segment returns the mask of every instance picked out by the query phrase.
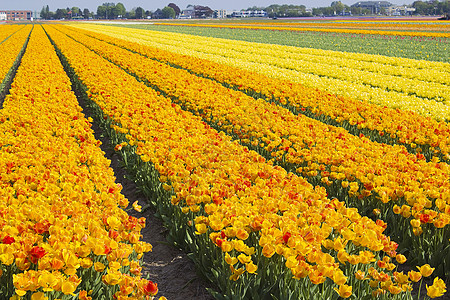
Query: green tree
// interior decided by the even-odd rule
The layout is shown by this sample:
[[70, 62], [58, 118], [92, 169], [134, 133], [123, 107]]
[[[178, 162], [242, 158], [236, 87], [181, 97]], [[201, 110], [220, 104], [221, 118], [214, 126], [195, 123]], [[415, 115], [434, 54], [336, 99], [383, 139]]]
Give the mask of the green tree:
[[126, 12], [125, 6], [121, 3], [117, 3], [112, 9], [112, 14], [114, 18], [121, 17], [125, 16]]
[[428, 15], [433, 14], [434, 10], [434, 5], [431, 3], [429, 3], [421, 1], [415, 1], [414, 3], [413, 1], [412, 7], [416, 9], [415, 10], [414, 14], [424, 15]]
[[40, 17], [43, 19], [47, 19], [47, 15], [45, 9], [45, 7], [43, 7], [40, 12]]
[[62, 19], [67, 17], [67, 11], [68, 13], [67, 9], [57, 9], [55, 13], [55, 18], [58, 19]]
[[84, 8], [83, 11], [83, 15], [84, 19], [89, 19], [90, 17], [90, 12], [88, 8]]
[[76, 7], [72, 7], [71, 9], [72, 13], [72, 16], [77, 16], [81, 14], [81, 12], [80, 8]]
[[138, 19], [142, 19], [144, 16], [144, 9], [141, 7], [137, 7], [135, 10], [135, 18]]
[[332, 2], [331, 6], [334, 10], [334, 14], [340, 15], [339, 14], [343, 13], [343, 12], [345, 8], [344, 4], [340, 1], [335, 1], [333, 2]]
[[161, 12], [162, 12], [162, 18], [166, 19], [170, 19], [175, 18], [175, 10], [172, 8], [167, 6], [163, 8]]
[[181, 14], [181, 10], [176, 4], [172, 3], [171, 3], [167, 6], [173, 8], [175, 12], [175, 15], [176, 17], [180, 15]]
[[97, 7], [97, 18], [107, 19], [107, 10], [106, 6], [102, 5]]
[[43, 6], [43, 7], [40, 13], [40, 17], [43, 19], [50, 19], [50, 18], [53, 14], [50, 12], [48, 4], [47, 6]]

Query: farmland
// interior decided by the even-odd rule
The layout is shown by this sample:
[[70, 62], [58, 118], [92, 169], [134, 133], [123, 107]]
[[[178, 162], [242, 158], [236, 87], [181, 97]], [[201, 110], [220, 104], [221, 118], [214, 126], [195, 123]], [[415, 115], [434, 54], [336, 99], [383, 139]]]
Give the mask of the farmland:
[[[92, 124], [101, 128], [133, 180], [168, 228], [168, 240], [188, 252], [199, 270], [216, 286], [209, 292], [218, 299], [408, 299], [446, 297], [446, 283], [450, 278], [450, 125], [450, 59], [447, 53], [450, 23], [426, 21], [273, 21], [259, 22], [182, 22], [130, 25], [82, 23], [19, 25], [0, 25], [2, 59], [0, 63], [1, 177], [0, 227], [1, 295], [18, 299], [112, 299], [160, 299], [157, 284], [142, 276], [143, 254], [153, 247], [140, 239], [146, 221], [127, 215], [127, 210], [142, 208], [126, 199], [91, 128]], [[91, 116], [85, 116], [76, 100], [84, 102]]]

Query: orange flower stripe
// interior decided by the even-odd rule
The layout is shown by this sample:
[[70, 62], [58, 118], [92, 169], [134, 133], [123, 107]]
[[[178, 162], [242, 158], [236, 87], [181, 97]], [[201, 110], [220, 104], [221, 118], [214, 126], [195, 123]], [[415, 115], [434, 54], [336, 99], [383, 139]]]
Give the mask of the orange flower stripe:
[[245, 25], [205, 24], [190, 24], [168, 23], [161, 23], [157, 22], [156, 25], [180, 26], [197, 27], [225, 28], [253, 29], [273, 30], [277, 30], [302, 31], [325, 32], [345, 33], [350, 34], [360, 34], [383, 35], [408, 36], [440, 37], [446, 38], [450, 37], [450, 33], [444, 32], [437, 32], [413, 31], [415, 32], [393, 30], [365, 29], [356, 29], [334, 28], [320, 28], [316, 27], [312, 28], [308, 27], [298, 27], [290, 26], [286, 27], [280, 26], [261, 26]]
[[425, 223], [432, 223], [441, 228], [450, 223], [449, 207], [450, 170], [449, 165], [435, 158], [428, 163], [421, 154], [414, 155], [407, 152], [405, 148], [397, 145], [391, 146], [371, 141], [364, 137], [358, 137], [348, 133], [345, 129], [328, 125], [301, 115], [296, 116], [286, 109], [259, 99], [255, 99], [240, 92], [229, 89], [216, 82], [195, 76], [184, 70], [178, 69], [146, 58], [140, 55], [95, 39], [78, 32], [65, 29], [68, 35], [81, 43], [155, 86], [174, 99], [175, 102], [200, 116], [206, 121], [234, 136], [244, 144], [254, 148], [267, 157], [276, 159], [290, 170], [311, 178], [322, 178], [324, 184], [330, 184], [334, 181], [345, 183], [351, 182], [347, 189], [350, 196], [361, 199], [377, 197], [383, 204], [393, 200], [411, 207], [411, 213], [405, 217], [418, 219], [422, 214], [430, 215], [429, 208], [434, 211]]
[[[115, 183], [113, 171], [99, 146], [101, 142], [94, 138], [90, 123], [84, 116], [71, 87], [71, 83], [42, 27], [34, 25], [26, 50], [0, 114], [0, 252], [2, 287], [2, 295], [8, 299], [29, 298], [62, 299], [67, 295], [86, 296], [86, 290], [95, 289], [104, 274], [114, 267], [116, 279], [104, 285], [102, 292], [121, 290], [128, 290], [140, 299], [144, 298], [144, 288], [148, 281], [140, 278], [140, 274], [133, 275], [128, 271], [130, 262], [141, 263], [138, 258], [151, 249], [151, 245], [135, 240], [133, 236], [139, 237], [140, 231], [145, 225], [145, 220], [131, 217], [118, 206], [127, 207], [129, 202], [120, 192], [121, 186]], [[102, 273], [95, 270], [93, 264], [102, 264], [109, 270]], [[113, 223], [116, 234], [111, 235]]]
[[[397, 245], [383, 234], [384, 227], [365, 217], [361, 217], [355, 208], [347, 208], [342, 201], [327, 199], [324, 188], [311, 186], [306, 180], [272, 164], [256, 153], [245, 148], [222, 132], [218, 132], [187, 111], [140, 82], [117, 66], [107, 61], [62, 32], [68, 30], [60, 26], [48, 26], [44, 27], [87, 89], [87, 94], [102, 110], [105, 116], [111, 119], [111, 128], [118, 134], [124, 135], [126, 142], [122, 147], [131, 149], [145, 162], [151, 162], [158, 174], [162, 190], [173, 191], [172, 204], [182, 206], [182, 211], [193, 213], [197, 235], [209, 234], [210, 242], [229, 255], [224, 258], [231, 270], [230, 280], [237, 280], [244, 272], [253, 273], [258, 272], [254, 254], [257, 248], [268, 258], [276, 253], [285, 257], [287, 266], [298, 279], [308, 276], [315, 283], [322, 283], [327, 276], [339, 285], [346, 282], [346, 276], [355, 276], [339, 269], [339, 261], [367, 264], [377, 268], [375, 261], [381, 249], [395, 258]], [[70, 33], [74, 38], [79, 38], [91, 46], [105, 48], [105, 53], [112, 49], [118, 52], [109, 58], [134, 68], [136, 64], [145, 62], [124, 55], [119, 49], [81, 35]], [[165, 76], [163, 68], [146, 65], [147, 71]], [[251, 244], [249, 236], [258, 234], [257, 244]], [[331, 250], [330, 254], [322, 252], [323, 246]], [[354, 249], [354, 255], [347, 254], [346, 249]], [[175, 74], [170, 80], [178, 83]], [[384, 280], [390, 276], [384, 273]], [[221, 106], [224, 101], [217, 99]], [[253, 106], [258, 110], [259, 103]], [[272, 110], [266, 116], [272, 115]]]
[[2, 83], [8, 73], [16, 60], [25, 43], [28, 36], [33, 26], [31, 25], [24, 26], [14, 25], [6, 26], [8, 25], [0, 25], [0, 32], [1, 30], [0, 39], [0, 94], [3, 88]]
[[16, 32], [26, 26], [24, 25], [17, 25], [13, 24], [15, 25], [0, 25], [0, 44], [4, 42], [5, 40]]
[[[261, 74], [217, 63], [196, 57], [181, 55], [145, 45], [141, 40], [127, 38], [121, 35], [117, 38], [101, 34], [84, 31], [88, 35], [155, 59], [182, 67], [195, 73], [218, 81], [224, 84], [230, 84], [237, 87], [243, 91], [251, 90], [264, 96], [268, 99], [276, 98], [280, 104], [286, 105], [298, 113], [310, 112], [319, 119], [325, 116], [340, 124], [347, 129], [352, 126], [362, 130], [367, 129], [371, 130], [376, 139], [387, 142], [394, 137], [397, 144], [405, 144], [417, 150], [416, 145], [425, 146], [430, 152], [430, 156], [437, 154], [445, 161], [450, 160], [450, 126], [445, 122], [425, 117], [410, 111], [406, 111], [384, 107], [340, 96], [335, 96], [325, 92], [288, 81], [271, 78]], [[425, 71], [420, 68], [417, 72]]]

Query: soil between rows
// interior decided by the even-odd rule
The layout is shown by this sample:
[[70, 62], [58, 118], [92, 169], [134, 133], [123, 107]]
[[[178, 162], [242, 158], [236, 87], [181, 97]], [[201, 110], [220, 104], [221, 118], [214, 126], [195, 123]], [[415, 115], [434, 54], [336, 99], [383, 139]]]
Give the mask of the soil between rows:
[[[206, 288], [218, 289], [198, 272], [193, 261], [188, 258], [186, 253], [179, 249], [169, 244], [166, 239], [167, 231], [161, 219], [155, 217], [155, 210], [151, 208], [140, 213], [134, 210], [128, 211], [128, 214], [137, 218], [146, 217], [146, 227], [141, 230], [142, 237], [141, 240], [150, 243], [153, 247], [152, 251], [144, 254], [144, 262], [142, 266], [142, 277], [150, 280], [158, 284], [158, 292], [155, 299], [164, 296], [169, 300], [184, 300], [189, 299], [206, 300], [210, 300], [214, 299]], [[101, 148], [105, 153], [105, 157], [111, 161], [111, 167], [114, 171], [116, 179], [116, 183], [120, 183], [123, 186], [122, 193], [129, 201], [130, 205], [136, 201], [143, 206], [148, 203], [145, 196], [138, 190], [135, 183], [127, 178], [127, 171], [122, 167], [120, 155], [114, 151], [109, 139], [97, 124], [93, 122], [92, 127], [96, 139], [102, 142]], [[86, 117], [92, 116], [81, 96], [77, 98]]]

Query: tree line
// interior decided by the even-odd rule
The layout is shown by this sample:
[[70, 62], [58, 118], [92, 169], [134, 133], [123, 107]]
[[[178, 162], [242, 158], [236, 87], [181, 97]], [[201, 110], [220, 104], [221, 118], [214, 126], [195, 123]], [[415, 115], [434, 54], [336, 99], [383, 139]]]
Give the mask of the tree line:
[[[256, 6], [248, 8], [247, 11], [265, 11], [269, 17], [296, 17], [319, 16], [350, 15], [369, 15], [373, 13], [368, 9], [355, 6], [349, 6], [344, 4], [340, 1], [333, 1], [330, 6], [313, 8], [309, 12], [304, 5], [271, 5], [267, 7], [256, 7]], [[411, 5], [408, 6], [416, 9], [411, 14], [420, 15], [445, 15], [450, 13], [450, 5], [449, 0], [438, 1], [438, 0], [432, 1], [416, 1]], [[381, 14], [386, 14], [386, 10], [382, 7], [379, 12]]]
[[[141, 19], [145, 18], [160, 19], [171, 19], [179, 17], [182, 13], [181, 9], [174, 3], [170, 3], [162, 9], [158, 9], [153, 12], [140, 7], [134, 8], [129, 11], [127, 11], [123, 3], [117, 3], [107, 2], [97, 7], [97, 12], [92, 12], [86, 8], [82, 9], [78, 7], [59, 8], [54, 12], [50, 11], [48, 5], [42, 8], [40, 15], [42, 19], [89, 19], [93, 18], [102, 19], [116, 19], [120, 18], [129, 19]], [[370, 10], [358, 7], [344, 5], [341, 1], [333, 1], [329, 7], [318, 7], [308, 11], [304, 5], [282, 5], [274, 4], [267, 7], [251, 7], [245, 10], [258, 11], [265, 11], [268, 17], [301, 17], [314, 16], [353, 15], [367, 15], [372, 14]], [[435, 1], [415, 1], [410, 7], [415, 8], [413, 14], [420, 15], [450, 15], [450, 7], [449, 0]], [[209, 18], [214, 17], [214, 11], [207, 6], [193, 5], [188, 6], [193, 13], [192, 18]], [[381, 8], [380, 13], [384, 14], [385, 10]]]
[[59, 8], [51, 12], [48, 5], [43, 7], [40, 13], [41, 18], [49, 20], [52, 19], [90, 19], [94, 18], [101, 19], [117, 19], [121, 18], [128, 19], [141, 19], [149, 17], [154, 18], [174, 18], [182, 12], [179, 7], [173, 3], [171, 3], [162, 9], [159, 9], [154, 12], [145, 9], [141, 7], [132, 8], [130, 11], [127, 11], [123, 3], [106, 2], [99, 6], [98, 5], [96, 12], [92, 12], [87, 8], [82, 9], [78, 7]]

